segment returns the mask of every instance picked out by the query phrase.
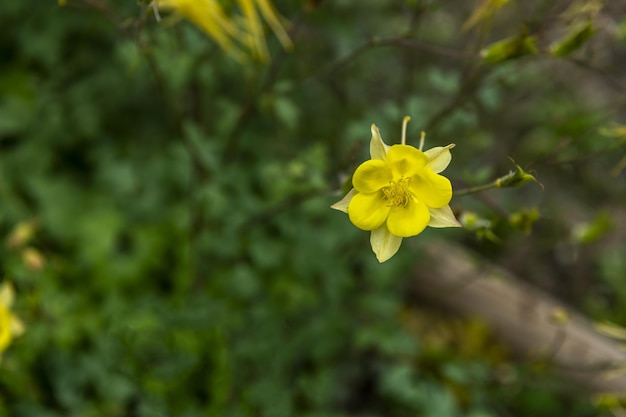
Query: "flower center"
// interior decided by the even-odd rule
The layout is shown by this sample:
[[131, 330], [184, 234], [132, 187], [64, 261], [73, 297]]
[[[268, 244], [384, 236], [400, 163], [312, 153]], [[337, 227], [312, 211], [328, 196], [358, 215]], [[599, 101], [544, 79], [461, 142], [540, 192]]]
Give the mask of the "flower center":
[[404, 177], [397, 180], [390, 181], [389, 186], [383, 188], [382, 190], [384, 198], [387, 202], [387, 206], [392, 207], [400, 207], [398, 206], [406, 207], [412, 197], [412, 195], [409, 190], [409, 184], [411, 178], [404, 178]]

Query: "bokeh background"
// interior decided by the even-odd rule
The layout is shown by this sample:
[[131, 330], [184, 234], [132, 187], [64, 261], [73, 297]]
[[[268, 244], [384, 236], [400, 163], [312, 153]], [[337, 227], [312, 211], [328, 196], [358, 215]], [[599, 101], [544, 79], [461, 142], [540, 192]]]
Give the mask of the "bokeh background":
[[[413, 292], [412, 270], [428, 271], [431, 261], [423, 253], [438, 239], [503, 268], [594, 320], [626, 325], [626, 126], [626, 5], [620, 1], [276, 0], [275, 5], [287, 19], [294, 49], [286, 52], [268, 30], [269, 61], [236, 62], [191, 22], [167, 17], [158, 23], [147, 5], [133, 1], [70, 0], [64, 8], [52, 1], [26, 0], [0, 2], [0, 276], [16, 288], [13, 310], [27, 327], [3, 354], [0, 370], [0, 416], [40, 417], [159, 416], [438, 417], [583, 416], [616, 415], [618, 398], [600, 401], [583, 387], [569, 382], [546, 362], [518, 356], [492, 334], [487, 323], [439, 310], [437, 296], [423, 303]], [[371, 124], [376, 122], [388, 144], [399, 141], [403, 116], [410, 115], [409, 142], [417, 146], [421, 129], [427, 131], [427, 147], [457, 143], [447, 174], [456, 190], [490, 182], [515, 168], [511, 158], [542, 183], [455, 197], [450, 204], [466, 227], [462, 229], [431, 229], [407, 241], [392, 260], [379, 265], [369, 247], [369, 233], [354, 228], [345, 215], [328, 207], [341, 197], [345, 180], [368, 155]], [[443, 252], [434, 261], [454, 262]]]

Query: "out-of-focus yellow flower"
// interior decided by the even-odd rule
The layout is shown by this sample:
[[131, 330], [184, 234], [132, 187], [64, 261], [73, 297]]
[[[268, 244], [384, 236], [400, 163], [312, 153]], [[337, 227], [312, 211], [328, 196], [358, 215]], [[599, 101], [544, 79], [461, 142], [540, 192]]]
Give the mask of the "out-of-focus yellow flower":
[[26, 247], [21, 254], [23, 263], [32, 271], [37, 272], [43, 269], [45, 265], [45, 259], [40, 251], [33, 247]]
[[405, 144], [406, 124], [410, 118], [404, 117], [402, 144], [389, 146], [384, 143], [376, 125], [371, 126], [372, 137], [370, 145], [371, 160], [362, 163], [356, 170], [352, 178], [353, 189], [340, 201], [330, 207], [347, 213], [351, 222], [362, 230], [371, 231], [370, 243], [379, 262], [384, 262], [393, 256], [399, 248], [403, 238], [418, 235], [428, 226], [435, 227], [461, 227], [449, 206], [452, 195], [452, 188], [449, 180], [440, 174], [452, 160], [450, 151], [454, 144], [443, 147], [436, 147], [424, 152], [420, 149]]
[[268, 24], [285, 49], [289, 49], [293, 46], [283, 24], [284, 20], [269, 0], [237, 0], [238, 12], [227, 13], [218, 0], [155, 0], [156, 4], [160, 9], [173, 11], [180, 16], [189, 20], [201, 29], [210, 37], [227, 53], [239, 61], [244, 61], [250, 55], [265, 61], [269, 56], [264, 34], [263, 21]]
[[25, 329], [23, 324], [20, 319], [11, 312], [10, 309], [14, 299], [14, 291], [12, 286], [9, 282], [5, 282], [0, 285], [0, 356], [8, 347], [14, 338], [19, 336], [24, 333]]
[[38, 227], [38, 222], [35, 218], [30, 220], [21, 222], [16, 225], [11, 232], [7, 240], [7, 245], [13, 249], [22, 247], [30, 241], [34, 235]]

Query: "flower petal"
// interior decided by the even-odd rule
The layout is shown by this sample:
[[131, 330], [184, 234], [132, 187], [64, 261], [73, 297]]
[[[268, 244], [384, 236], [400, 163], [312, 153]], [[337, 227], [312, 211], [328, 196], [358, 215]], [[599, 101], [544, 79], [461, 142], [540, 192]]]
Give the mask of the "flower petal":
[[409, 188], [415, 197], [431, 208], [440, 208], [448, 205], [452, 197], [452, 187], [450, 181], [445, 177], [435, 173], [431, 170], [427, 168], [419, 171], [419, 173], [412, 178]]
[[373, 193], [388, 185], [393, 178], [392, 173], [385, 161], [379, 160], [369, 160], [362, 163], [356, 170], [352, 180], [354, 188], [361, 193]]
[[390, 233], [386, 225], [384, 225], [371, 231], [370, 242], [377, 259], [380, 263], [384, 262], [392, 257], [399, 249], [402, 242], [402, 237], [397, 236]]
[[390, 166], [393, 172], [394, 177], [411, 177], [424, 168], [424, 166], [428, 163], [428, 159], [424, 153], [416, 148], [408, 145], [392, 145], [387, 152], [387, 162]]
[[380, 134], [378, 127], [375, 124], [371, 124], [371, 130], [372, 136], [370, 144], [370, 151], [371, 159], [385, 160], [387, 151], [389, 146], [384, 143]]
[[332, 208], [341, 211], [345, 213], [348, 213], [348, 207], [350, 202], [355, 194], [358, 193], [353, 187], [341, 200], [337, 202], [330, 206]]
[[390, 208], [386, 205], [386, 201], [382, 198], [381, 193], [356, 193], [353, 197], [348, 208], [348, 213], [350, 221], [357, 227], [363, 230], [374, 230], [382, 225], [389, 214]]
[[463, 227], [456, 218], [449, 205], [439, 208], [428, 208], [431, 216], [428, 226], [436, 228], [457, 227]]
[[6, 349], [10, 344], [12, 340], [12, 328], [11, 330], [12, 315], [9, 310], [0, 305], [0, 353]]
[[434, 173], [439, 173], [446, 169], [450, 162], [452, 157], [449, 149], [455, 148], [455, 144], [451, 144], [444, 147], [435, 147], [428, 150], [423, 153], [428, 157], [429, 161], [427, 165]]
[[430, 220], [430, 214], [425, 204], [421, 201], [413, 199], [404, 207], [396, 207], [390, 211], [387, 220], [387, 226], [391, 234], [401, 237], [407, 237], [414, 236], [422, 232], [426, 227]]

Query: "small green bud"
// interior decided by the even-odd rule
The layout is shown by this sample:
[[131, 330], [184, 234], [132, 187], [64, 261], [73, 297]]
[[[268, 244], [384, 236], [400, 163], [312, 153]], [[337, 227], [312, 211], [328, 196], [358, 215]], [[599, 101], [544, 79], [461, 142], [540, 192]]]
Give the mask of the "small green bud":
[[501, 239], [492, 231], [493, 223], [487, 219], [479, 217], [476, 213], [470, 212], [463, 212], [459, 219], [464, 228], [474, 233], [478, 240], [488, 240], [494, 243], [501, 243]]
[[539, 218], [539, 212], [536, 206], [529, 209], [524, 208], [518, 212], [511, 214], [509, 218], [509, 222], [513, 228], [523, 231], [525, 233], [530, 233], [534, 224]]
[[606, 235], [614, 226], [612, 219], [606, 212], [601, 212], [592, 222], [576, 224], [572, 232], [572, 237], [575, 243], [588, 244], [597, 241]]
[[490, 45], [480, 52], [481, 57], [488, 63], [495, 64], [525, 56], [538, 54], [538, 51], [536, 45], [536, 38], [523, 33], [523, 34], [501, 40]]
[[476, 213], [470, 212], [463, 212], [462, 216], [460, 217], [460, 221], [466, 229], [474, 230], [480, 227], [491, 227], [491, 223], [485, 220], [478, 217]]
[[518, 187], [527, 183], [531, 181], [538, 183], [538, 182], [534, 176], [524, 171], [519, 165], [515, 164], [515, 171], [511, 171], [506, 175], [496, 180], [495, 183], [498, 188], [513, 187]]
[[549, 50], [552, 55], [560, 57], [568, 56], [583, 45], [590, 38], [594, 35], [595, 31], [590, 20], [585, 23], [576, 25], [571, 28], [571, 29], [564, 37], [551, 44]]

